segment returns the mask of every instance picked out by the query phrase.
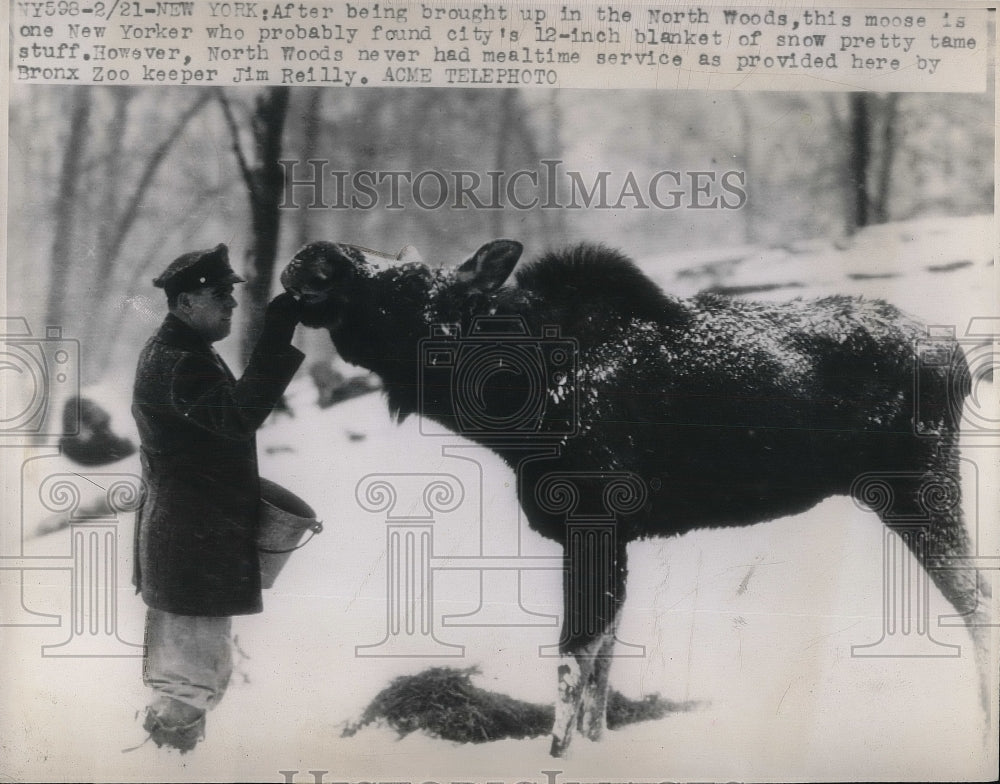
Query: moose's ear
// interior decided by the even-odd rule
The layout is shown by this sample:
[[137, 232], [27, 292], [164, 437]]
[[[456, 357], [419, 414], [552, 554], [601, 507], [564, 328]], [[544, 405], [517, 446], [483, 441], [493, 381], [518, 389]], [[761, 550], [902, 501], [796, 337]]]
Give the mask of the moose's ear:
[[517, 263], [523, 251], [521, 243], [511, 240], [495, 240], [484, 245], [467, 261], [458, 268], [457, 279], [483, 291], [490, 291], [499, 287], [507, 280]]

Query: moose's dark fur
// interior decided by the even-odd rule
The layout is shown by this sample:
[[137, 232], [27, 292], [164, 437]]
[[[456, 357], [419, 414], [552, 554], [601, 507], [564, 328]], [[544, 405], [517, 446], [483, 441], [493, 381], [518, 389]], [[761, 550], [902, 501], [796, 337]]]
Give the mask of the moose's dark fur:
[[[492, 448], [517, 472], [519, 498], [530, 525], [545, 536], [566, 543], [566, 520], [539, 499], [538, 483], [555, 472], [600, 478], [628, 472], [644, 482], [644, 503], [616, 518], [613, 608], [594, 623], [574, 624], [574, 575], [569, 576], [553, 754], [564, 754], [575, 725], [595, 739], [603, 729], [609, 659], [625, 584], [625, 544], [635, 538], [679, 534], [694, 528], [746, 525], [804, 511], [832, 494], [850, 494], [873, 505], [887, 526], [921, 518], [929, 527], [927, 546], [913, 549], [947, 599], [966, 617], [981, 622], [986, 607], [974, 571], [941, 568], [946, 560], [971, 554], [959, 506], [958, 421], [967, 384], [953, 382], [967, 372], [958, 345], [945, 346], [946, 359], [914, 380], [921, 325], [883, 301], [835, 296], [808, 302], [766, 304], [705, 295], [686, 301], [667, 296], [621, 253], [589, 244], [548, 255], [518, 270], [511, 285], [505, 285], [522, 251], [519, 243], [501, 240], [486, 245], [458, 269], [434, 269], [415, 263], [379, 267], [367, 254], [351, 246], [320, 242], [305, 247], [283, 272], [282, 283], [307, 301], [305, 324], [327, 328], [341, 356], [382, 376], [391, 410], [401, 418], [416, 412], [457, 429], [455, 400], [464, 390], [426, 385], [419, 346], [433, 325], [450, 324], [466, 338], [483, 317], [519, 316], [533, 337], [552, 324], [578, 347], [575, 370], [566, 377], [550, 377], [543, 408], [529, 437], [559, 445], [556, 458], [524, 461], [524, 439], [500, 439], [504, 432], [471, 435]], [[509, 412], [528, 389], [515, 378], [499, 376], [482, 397], [490, 411]], [[585, 512], [600, 513], [600, 488], [583, 482], [579, 503]], [[928, 492], [948, 495], [949, 503], [927, 505]], [[866, 478], [888, 489], [892, 501], [871, 490]], [[986, 643], [982, 627], [969, 623], [980, 648]]]

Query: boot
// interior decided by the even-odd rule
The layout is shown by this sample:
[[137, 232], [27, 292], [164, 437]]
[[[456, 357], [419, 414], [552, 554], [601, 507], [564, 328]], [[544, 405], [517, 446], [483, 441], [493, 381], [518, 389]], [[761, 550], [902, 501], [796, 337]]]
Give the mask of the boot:
[[158, 747], [167, 746], [178, 749], [182, 754], [193, 749], [205, 736], [205, 711], [186, 704], [170, 697], [162, 696], [147, 707], [143, 726]]

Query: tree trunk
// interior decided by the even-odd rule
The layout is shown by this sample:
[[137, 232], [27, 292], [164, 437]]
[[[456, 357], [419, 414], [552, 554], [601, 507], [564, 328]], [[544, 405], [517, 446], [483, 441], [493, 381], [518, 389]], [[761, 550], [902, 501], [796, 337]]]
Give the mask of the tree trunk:
[[75, 217], [77, 205], [81, 166], [89, 137], [89, 121], [91, 110], [91, 94], [88, 89], [74, 91], [74, 101], [71, 113], [69, 132], [64, 149], [55, 208], [56, 213], [50, 262], [50, 273], [47, 300], [46, 325], [61, 326], [64, 318], [65, 296], [75, 255], [73, 246]]
[[258, 94], [251, 120], [251, 131], [255, 154], [255, 163], [252, 167], [243, 153], [239, 137], [239, 130], [226, 98], [221, 90], [217, 93], [232, 135], [234, 151], [246, 185], [251, 209], [251, 238], [246, 254], [247, 298], [245, 302], [246, 322], [241, 343], [241, 357], [244, 363], [248, 362], [261, 331], [264, 312], [269, 299], [277, 254], [281, 216], [279, 207], [284, 189], [284, 171], [279, 162], [281, 155], [283, 133], [290, 93], [288, 87], [271, 87]]
[[[550, 105], [550, 125], [549, 154], [550, 158], [557, 161], [562, 160], [564, 154], [563, 133], [564, 120], [561, 93], [556, 90], [551, 92]], [[567, 224], [567, 210], [558, 207], [554, 212], [552, 231], [555, 239], [554, 244], [564, 244], [570, 239]], [[558, 202], [558, 188], [559, 184], [558, 179], [550, 186], [557, 195], [556, 201]], [[556, 173], [550, 172], [551, 176], [557, 177]]]
[[[513, 132], [515, 127], [514, 112], [515, 114], [516, 91], [509, 89], [501, 91], [499, 110], [499, 127], [496, 135], [495, 162], [495, 170], [503, 173], [504, 179], [510, 175], [509, 166], [511, 157], [509, 151], [510, 146], [513, 141]], [[495, 209], [490, 212], [491, 233], [496, 237], [505, 237], [505, 213], [507, 209], [506, 204], [504, 209]]]
[[279, 207], [284, 189], [284, 169], [278, 164], [281, 156], [282, 138], [290, 92], [287, 87], [268, 88], [258, 100], [252, 123], [258, 165], [253, 172], [253, 187], [251, 191], [252, 241], [247, 250], [248, 304], [248, 322], [243, 336], [242, 355], [244, 363], [248, 362], [262, 327], [264, 311], [270, 297], [273, 275], [277, 257], [281, 215]]
[[[310, 172], [309, 161], [316, 158], [319, 133], [321, 104], [324, 91], [320, 88], [309, 89], [303, 115], [301, 144], [300, 148], [301, 162], [307, 172]], [[312, 238], [312, 220], [313, 210], [306, 204], [302, 204], [295, 214], [296, 222], [296, 243], [299, 248], [308, 243]]]
[[[120, 193], [123, 180], [124, 140], [130, 104], [135, 94], [133, 88], [121, 86], [109, 91], [113, 101], [113, 113], [109, 128], [106, 162], [100, 174], [100, 182], [90, 185], [94, 189], [100, 188], [100, 216], [97, 234], [97, 249], [94, 268], [87, 271], [87, 292], [95, 315], [108, 313], [103, 305], [107, 301], [110, 288], [108, 284], [114, 269], [115, 261], [108, 251], [115, 229], [116, 218], [120, 208]], [[93, 348], [82, 357], [84, 361], [81, 370], [84, 384], [94, 383], [101, 378], [109, 360], [107, 322], [104, 318], [93, 317], [85, 323], [84, 345]]]
[[[202, 93], [185, 110], [145, 161], [145, 165], [129, 198], [119, 206], [117, 192], [123, 190], [121, 167], [122, 152], [120, 142], [114, 143], [109, 151], [108, 169], [105, 178], [110, 185], [103, 211], [106, 215], [99, 237], [92, 302], [94, 313], [104, 313], [112, 289], [107, 284], [116, 269], [126, 240], [140, 215], [142, 207], [159, 171], [177, 140], [181, 137], [187, 125], [201, 110], [209, 99], [209, 93]], [[88, 345], [96, 347], [88, 367], [92, 378], [101, 378], [111, 362], [111, 352], [108, 348], [106, 335], [115, 336], [113, 331], [102, 334], [98, 331], [103, 325], [96, 321], [91, 328]], [[113, 136], [119, 139], [125, 136], [128, 103], [131, 96], [130, 92], [120, 92], [127, 88], [116, 88], [116, 104]]]
[[881, 154], [877, 179], [875, 202], [873, 209], [873, 216], [876, 223], [886, 223], [889, 219], [889, 201], [891, 189], [892, 168], [896, 150], [896, 123], [898, 104], [900, 94], [892, 93], [884, 97], [881, 142]]
[[[510, 158], [511, 168], [524, 164], [531, 168], [537, 167], [542, 158], [535, 130], [530, 121], [530, 113], [516, 90], [508, 90], [512, 95], [510, 108], [517, 133], [521, 144], [513, 147], [521, 152], [524, 158], [516, 161]], [[537, 217], [539, 230], [542, 235], [553, 239], [555, 230], [554, 217], [551, 210], [531, 210], [528, 215], [533, 214]], [[539, 182], [539, 187], [544, 186], [544, 177]], [[544, 195], [541, 200], [544, 204]]]
[[856, 229], [868, 225], [870, 221], [870, 200], [868, 186], [868, 175], [871, 159], [872, 126], [870, 95], [858, 92], [850, 95], [850, 131], [849, 176], [854, 197], [853, 204], [852, 228]]
[[[750, 102], [745, 94], [737, 92], [735, 96], [735, 103], [741, 124], [740, 131], [743, 143], [742, 152], [742, 164], [744, 172], [744, 184], [757, 184], [759, 197], [763, 188], [763, 184], [757, 176], [754, 167], [754, 143], [756, 138]], [[744, 241], [749, 244], [756, 244], [759, 240], [758, 216], [756, 212], [756, 199], [748, 198], [742, 209], [744, 224]]]

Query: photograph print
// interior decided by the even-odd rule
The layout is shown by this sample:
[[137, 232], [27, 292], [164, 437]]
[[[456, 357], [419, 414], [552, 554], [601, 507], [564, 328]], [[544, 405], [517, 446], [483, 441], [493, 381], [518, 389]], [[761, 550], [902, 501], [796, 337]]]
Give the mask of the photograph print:
[[[0, 621], [3, 637], [0, 778], [13, 781], [506, 782], [994, 780], [997, 773], [998, 420], [994, 346], [1000, 329], [995, 262], [995, 79], [968, 93], [829, 86], [788, 90], [780, 77], [753, 89], [571, 88], [532, 84], [481, 86], [134, 85], [44, 83], [7, 79], [5, 298], [2, 343]], [[991, 9], [980, 46], [995, 47]]]

